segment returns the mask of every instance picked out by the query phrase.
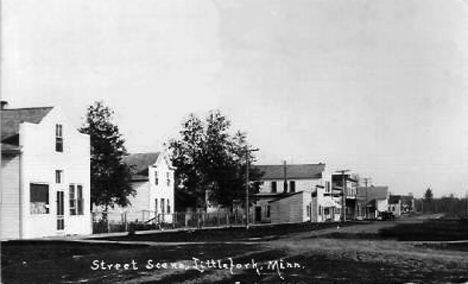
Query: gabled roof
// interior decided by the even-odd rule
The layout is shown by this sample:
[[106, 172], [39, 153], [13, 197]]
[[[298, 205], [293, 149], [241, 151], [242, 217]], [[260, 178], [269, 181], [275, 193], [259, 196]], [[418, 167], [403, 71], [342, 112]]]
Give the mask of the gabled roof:
[[123, 159], [123, 162], [132, 167], [133, 179], [137, 179], [135, 178], [142, 179], [142, 177], [148, 177], [148, 167], [156, 163], [157, 160], [160, 154], [160, 152], [156, 152], [152, 153], [137, 153], [131, 154]]
[[366, 187], [358, 187], [357, 190], [357, 198], [363, 200], [367, 199], [368, 201], [375, 200], [383, 200], [388, 198], [388, 186], [369, 186], [371, 187], [367, 187], [367, 196], [366, 193]]
[[[320, 163], [318, 164], [296, 164], [286, 165], [286, 179], [318, 179], [322, 178], [322, 174], [325, 168], [325, 164]], [[284, 169], [284, 165], [257, 165], [252, 167], [258, 169], [265, 174], [260, 180], [281, 180], [285, 178]]]
[[37, 124], [41, 122], [44, 117], [51, 111], [53, 107], [37, 107], [33, 108], [28, 108], [6, 109], [1, 109], [1, 140], [2, 142], [19, 134], [19, 127], [20, 123], [24, 122], [28, 122]]
[[389, 199], [389, 203], [392, 204], [396, 204], [401, 200], [402, 203], [408, 203], [412, 201], [413, 200], [413, 196], [407, 195], [390, 195]]

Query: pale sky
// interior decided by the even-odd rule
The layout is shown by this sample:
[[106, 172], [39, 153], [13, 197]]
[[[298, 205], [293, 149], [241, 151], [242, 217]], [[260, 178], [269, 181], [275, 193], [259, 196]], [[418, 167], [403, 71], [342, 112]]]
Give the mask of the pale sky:
[[421, 195], [429, 185], [437, 196], [452, 193], [462, 197], [468, 188], [468, 3], [461, 0], [290, 0], [243, 0], [128, 1], [114, 0], [2, 0], [2, 97], [12, 107], [60, 105], [78, 127], [88, 104], [102, 99], [113, 108], [130, 152], [159, 151], [166, 140], [176, 135], [183, 118], [190, 112], [203, 113], [219, 107], [233, 122], [234, 127], [247, 132], [250, 143], [259, 148], [258, 163], [312, 163], [325, 162], [328, 170], [349, 169], [363, 177], [370, 177], [375, 185], [388, 185], [392, 193]]

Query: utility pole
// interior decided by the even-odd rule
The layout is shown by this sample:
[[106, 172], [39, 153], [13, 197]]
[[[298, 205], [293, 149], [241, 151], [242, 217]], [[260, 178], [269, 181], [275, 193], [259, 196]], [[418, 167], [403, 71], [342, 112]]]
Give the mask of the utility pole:
[[466, 216], [468, 219], [468, 191], [466, 191], [465, 199], [466, 201]]
[[250, 158], [250, 153], [255, 151], [259, 151], [259, 149], [250, 149], [246, 148], [245, 154], [247, 155], [245, 156], [246, 162], [246, 184], [245, 188], [246, 194], [246, 205], [245, 203], [246, 209], [246, 228], [249, 229], [249, 184], [250, 186], [249, 174], [250, 168], [249, 170]]
[[365, 217], [367, 220], [368, 216], [368, 183], [370, 180], [370, 178], [363, 178], [363, 179], [365, 183]]
[[342, 217], [342, 221], [345, 222], [346, 220], [346, 178], [345, 173], [351, 171], [349, 170], [340, 170], [335, 172], [341, 173], [342, 179]]
[[284, 180], [283, 191], [285, 194], [288, 190], [287, 172], [287, 167], [286, 160], [284, 160], [283, 162], [283, 166]]

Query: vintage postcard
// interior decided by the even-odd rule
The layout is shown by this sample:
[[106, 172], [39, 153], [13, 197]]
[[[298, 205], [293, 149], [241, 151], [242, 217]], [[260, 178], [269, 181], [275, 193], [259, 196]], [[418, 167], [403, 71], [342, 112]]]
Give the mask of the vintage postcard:
[[1, 0], [1, 154], [0, 197], [1, 283], [168, 283], [214, 283], [237, 284], [272, 283], [411, 284], [415, 283], [468, 284], [468, 0], [109, 0]]

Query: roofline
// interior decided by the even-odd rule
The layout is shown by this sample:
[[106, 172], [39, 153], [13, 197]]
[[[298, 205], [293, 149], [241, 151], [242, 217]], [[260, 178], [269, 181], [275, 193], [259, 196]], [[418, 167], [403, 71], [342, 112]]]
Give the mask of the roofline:
[[[286, 164], [286, 167], [291, 166], [307, 166], [311, 165], [318, 166], [324, 166], [327, 164], [321, 163], [306, 163], [302, 164]], [[284, 164], [255, 164], [251, 166], [254, 167], [284, 167]]]
[[8, 108], [2, 109], [2, 111], [19, 110], [37, 109], [44, 108], [53, 108], [57, 106], [42, 106], [40, 107], [32, 107], [16, 108]]
[[[286, 176], [286, 180], [314, 180], [321, 179], [324, 177], [302, 177], [298, 178], [294, 177], [287, 177]], [[254, 181], [273, 181], [277, 180], [284, 181], [285, 179], [284, 177], [279, 177], [281, 178], [261, 178]]]

